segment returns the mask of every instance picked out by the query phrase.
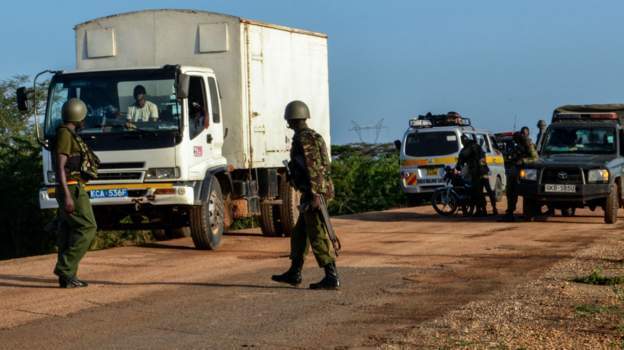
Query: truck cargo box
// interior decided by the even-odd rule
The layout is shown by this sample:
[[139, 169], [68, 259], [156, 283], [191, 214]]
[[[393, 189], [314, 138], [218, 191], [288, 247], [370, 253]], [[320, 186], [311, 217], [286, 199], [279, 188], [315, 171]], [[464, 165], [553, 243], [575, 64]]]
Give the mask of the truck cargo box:
[[283, 111], [289, 101], [302, 100], [309, 105], [312, 115], [309, 125], [323, 135], [329, 147], [330, 134], [327, 48], [327, 36], [323, 34], [264, 23], [216, 13], [186, 10], [148, 10], [99, 18], [75, 26], [77, 70], [99, 70], [161, 66], [169, 64], [213, 68], [220, 85], [225, 131], [223, 154], [234, 168], [261, 168], [282, 167], [282, 159], [287, 159], [292, 135], [283, 119]]

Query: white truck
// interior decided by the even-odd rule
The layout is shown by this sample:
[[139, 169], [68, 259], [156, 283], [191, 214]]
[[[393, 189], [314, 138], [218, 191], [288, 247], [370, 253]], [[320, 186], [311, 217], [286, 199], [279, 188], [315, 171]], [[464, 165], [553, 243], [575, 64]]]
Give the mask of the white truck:
[[[160, 235], [173, 236], [189, 231], [197, 249], [217, 249], [224, 233], [235, 218], [259, 216], [263, 234], [271, 236], [290, 234], [298, 215], [298, 194], [286, 181], [282, 161], [288, 158], [292, 135], [283, 118], [284, 107], [292, 100], [301, 100], [308, 104], [312, 114], [310, 125], [330, 143], [327, 38], [325, 34], [296, 29], [209, 12], [184, 10], [148, 10], [97, 18], [76, 26], [76, 71], [56, 71], [50, 81], [43, 131], [37, 134], [43, 146], [43, 167], [45, 183], [39, 195], [41, 209], [56, 208], [55, 174], [49, 147], [62, 120], [60, 107], [69, 98], [78, 97], [88, 105], [86, 125], [79, 133], [102, 160], [98, 179], [87, 184], [98, 223], [101, 229], [137, 228], [153, 230]], [[134, 121], [131, 110], [137, 103], [134, 93], [139, 85], [145, 90], [145, 99], [158, 109], [151, 115]], [[30, 96], [22, 89], [22, 101]]]

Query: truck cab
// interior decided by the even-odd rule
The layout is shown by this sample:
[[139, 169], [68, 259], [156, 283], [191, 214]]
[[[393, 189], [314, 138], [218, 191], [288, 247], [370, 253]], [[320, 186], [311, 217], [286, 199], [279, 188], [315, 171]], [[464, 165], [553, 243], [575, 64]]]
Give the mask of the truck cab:
[[461, 138], [463, 134], [474, 140], [481, 146], [486, 156], [486, 160], [490, 170], [490, 185], [495, 191], [498, 199], [502, 198], [506, 182], [504, 163], [502, 153], [498, 150], [491, 132], [473, 127], [469, 119], [463, 117], [460, 122], [446, 122], [446, 115], [434, 116], [427, 115], [411, 119], [407, 130], [400, 145], [400, 160], [401, 188], [407, 194], [409, 203], [417, 203], [424, 199], [428, 200], [436, 189], [445, 186], [444, 171], [446, 166], [455, 167], [462, 147]]
[[622, 175], [624, 171], [624, 153], [622, 121], [624, 114], [624, 105], [571, 105], [559, 107], [554, 111], [551, 125], [547, 128], [540, 145], [540, 158], [536, 163], [525, 166], [519, 173], [519, 194], [524, 197], [524, 215], [531, 218], [541, 213], [541, 208], [545, 205], [552, 209], [564, 210], [589, 207], [592, 211], [599, 207], [603, 209], [605, 223], [616, 223], [617, 213], [622, 204]]

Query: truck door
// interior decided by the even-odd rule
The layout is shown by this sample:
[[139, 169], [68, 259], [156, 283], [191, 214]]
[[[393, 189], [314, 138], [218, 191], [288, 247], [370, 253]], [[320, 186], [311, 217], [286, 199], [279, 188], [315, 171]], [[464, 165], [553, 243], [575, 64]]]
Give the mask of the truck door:
[[[190, 176], [194, 179], [203, 179], [207, 169], [219, 163], [221, 159], [221, 150], [223, 142], [223, 134], [220, 117], [220, 104], [218, 101], [218, 93], [214, 77], [208, 77], [201, 74], [187, 73], [190, 75], [189, 94], [186, 107], [188, 114], [188, 119], [187, 128], [190, 141], [190, 149], [188, 149], [190, 158], [189, 165]], [[211, 107], [212, 95], [209, 87], [211, 83], [207, 80], [211, 78], [214, 85], [216, 102], [212, 102], [218, 107], [216, 108]], [[216, 116], [218, 123], [213, 122]]]

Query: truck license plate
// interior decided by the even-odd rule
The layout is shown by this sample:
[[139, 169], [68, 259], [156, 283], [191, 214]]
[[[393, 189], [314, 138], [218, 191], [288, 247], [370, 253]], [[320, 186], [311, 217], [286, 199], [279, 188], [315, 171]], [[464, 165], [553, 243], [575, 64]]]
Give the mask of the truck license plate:
[[564, 193], [575, 193], [576, 191], [576, 185], [572, 185], [554, 184], [546, 184], [545, 187], [545, 192]]
[[439, 169], [437, 168], [428, 168], [427, 171], [427, 176], [433, 177], [437, 177], [439, 173]]
[[126, 189], [104, 189], [102, 190], [91, 190], [90, 193], [90, 198], [94, 199], [99, 198], [114, 198], [127, 197], [128, 195], [128, 190]]

